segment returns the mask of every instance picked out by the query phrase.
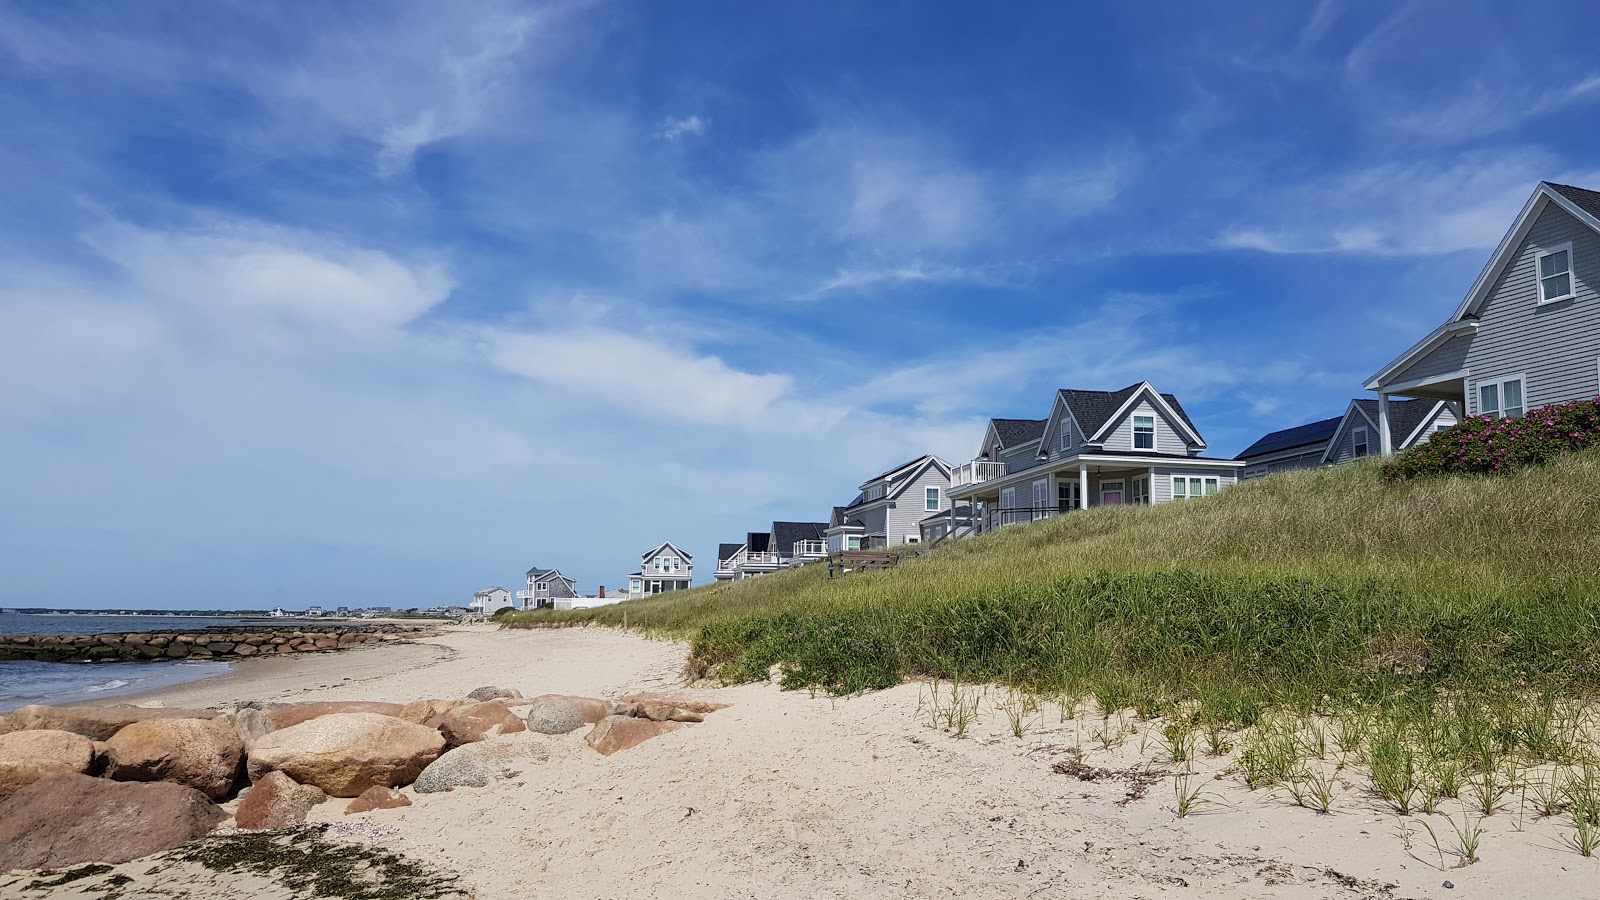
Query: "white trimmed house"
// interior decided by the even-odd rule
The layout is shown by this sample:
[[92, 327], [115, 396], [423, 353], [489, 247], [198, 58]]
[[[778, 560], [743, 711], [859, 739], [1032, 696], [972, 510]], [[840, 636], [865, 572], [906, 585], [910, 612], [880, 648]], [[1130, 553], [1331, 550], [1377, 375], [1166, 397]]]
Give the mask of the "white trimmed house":
[[930, 515], [948, 511], [950, 507], [948, 492], [951, 478], [951, 466], [935, 456], [924, 455], [871, 478], [860, 486], [858, 496], [847, 506], [835, 507], [825, 532], [827, 551], [834, 554], [847, 550], [873, 549], [919, 543], [922, 539], [921, 521]]
[[1600, 396], [1600, 192], [1541, 181], [1456, 311], [1448, 320], [1369, 379], [1364, 387], [1377, 393], [1378, 451], [1386, 456], [1399, 448], [1393, 444], [1394, 427], [1384, 427], [1393, 412], [1390, 397], [1401, 396], [1449, 402], [1465, 416], [1515, 417], [1540, 406]]
[[516, 596], [524, 610], [554, 605], [555, 601], [561, 599], [569, 599], [578, 597], [575, 580], [562, 575], [558, 570], [535, 567], [526, 572], [527, 584], [526, 589], [518, 592]]
[[750, 532], [743, 544], [720, 544], [718, 564], [714, 577], [717, 581], [740, 580], [812, 562], [827, 557], [824, 533], [828, 523], [774, 521], [769, 532]]
[[475, 592], [474, 597], [469, 606], [472, 611], [484, 615], [491, 615], [500, 609], [513, 606], [512, 593], [505, 588], [496, 586]]
[[628, 598], [636, 598], [691, 588], [693, 581], [693, 567], [692, 556], [668, 541], [643, 554], [640, 571], [633, 573], [629, 576]]
[[1235, 483], [1245, 462], [1203, 456], [1207, 444], [1174, 395], [1157, 392], [1147, 381], [1115, 391], [1057, 390], [1048, 418], [1036, 439], [1015, 441], [1008, 447], [997, 433], [996, 423], [1034, 420], [992, 420], [976, 459], [956, 469], [949, 493], [952, 503], [972, 505], [969, 522], [951, 521], [950, 534], [978, 533], [1092, 506], [1156, 504], [1209, 496]]
[[[1276, 472], [1341, 463], [1380, 453], [1378, 400], [1356, 399], [1351, 402], [1344, 415], [1268, 434], [1240, 453], [1236, 459], [1246, 464], [1239, 478], [1249, 479]], [[1432, 434], [1458, 424], [1459, 418], [1455, 404], [1440, 400], [1390, 401], [1389, 408], [1390, 445], [1398, 451], [1425, 442]]]

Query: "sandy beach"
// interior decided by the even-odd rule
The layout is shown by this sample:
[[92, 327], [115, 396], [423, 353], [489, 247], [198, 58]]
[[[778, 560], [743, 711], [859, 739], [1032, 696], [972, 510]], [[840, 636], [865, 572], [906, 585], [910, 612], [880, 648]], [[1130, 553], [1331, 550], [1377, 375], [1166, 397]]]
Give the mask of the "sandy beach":
[[[582, 731], [558, 737], [528, 733], [492, 738], [540, 744], [546, 762], [489, 787], [415, 796], [413, 806], [346, 817], [338, 800], [314, 808], [311, 821], [339, 822], [330, 837], [372, 842], [460, 876], [462, 889], [475, 898], [599, 898], [1250, 897], [1273, 898], [1585, 896], [1592, 892], [1600, 865], [1565, 846], [1558, 824], [1504, 811], [1484, 820], [1479, 863], [1459, 867], [1447, 813], [1465, 822], [1458, 804], [1448, 800], [1438, 815], [1400, 819], [1364, 794], [1354, 777], [1338, 790], [1330, 816], [1295, 806], [1281, 793], [1247, 790], [1224, 757], [1197, 759], [1189, 784], [1200, 793], [1195, 809], [1179, 818], [1171, 763], [1161, 764], [1147, 725], [1128, 721], [1115, 747], [1089, 737], [1106, 726], [1099, 715], [1062, 720], [1054, 705], [1030, 715], [1018, 739], [992, 691], [979, 700], [979, 721], [961, 737], [930, 725], [929, 686], [912, 684], [847, 700], [813, 696], [764, 684], [719, 689], [681, 685], [687, 646], [601, 629], [506, 631], [475, 625], [419, 642], [315, 656], [243, 661], [231, 674], [137, 699], [173, 706], [206, 706], [245, 700], [387, 700], [461, 696], [483, 684], [516, 688], [527, 695], [548, 692], [614, 696], [636, 691], [670, 691], [732, 704], [700, 723], [606, 758], [585, 746]], [[145, 859], [115, 869], [127, 878], [119, 897], [293, 897], [297, 894], [264, 878], [221, 877], [192, 864], [168, 865], [153, 877]], [[1077, 747], [1092, 781], [1054, 771]], [[0, 896], [42, 896], [15, 876], [0, 876]], [[95, 896], [96, 879], [55, 889], [49, 896]], [[1143, 792], [1132, 788], [1130, 772], [1153, 771]]]

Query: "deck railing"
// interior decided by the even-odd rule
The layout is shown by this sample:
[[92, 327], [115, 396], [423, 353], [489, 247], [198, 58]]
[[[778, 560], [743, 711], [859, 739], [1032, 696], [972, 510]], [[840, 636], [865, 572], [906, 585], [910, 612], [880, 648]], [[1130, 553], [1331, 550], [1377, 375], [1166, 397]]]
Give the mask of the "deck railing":
[[986, 460], [974, 460], [966, 464], [956, 467], [952, 473], [952, 486], [974, 485], [1005, 476], [1007, 472], [1005, 463]]

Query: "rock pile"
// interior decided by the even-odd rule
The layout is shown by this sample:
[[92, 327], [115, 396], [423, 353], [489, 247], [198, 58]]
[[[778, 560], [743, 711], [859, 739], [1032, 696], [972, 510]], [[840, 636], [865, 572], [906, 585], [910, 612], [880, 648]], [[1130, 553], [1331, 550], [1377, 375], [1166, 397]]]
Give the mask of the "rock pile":
[[[592, 724], [584, 742], [605, 757], [697, 722], [724, 705], [657, 695], [635, 695], [612, 700], [552, 694], [525, 699], [515, 690], [485, 686], [460, 699], [424, 699], [405, 704], [357, 701], [286, 704], [243, 703], [231, 711], [139, 708], [128, 706], [58, 708], [34, 705], [0, 717], [0, 870], [128, 861], [202, 836], [229, 818], [217, 804], [239, 797], [233, 824], [246, 829], [288, 828], [305, 822], [312, 808], [332, 797], [353, 798], [345, 814], [408, 806], [413, 801], [397, 789], [407, 787], [419, 795], [487, 784], [525, 774], [548, 760], [550, 742]], [[507, 740], [499, 736], [529, 731], [541, 736]]]
[[94, 635], [0, 635], [0, 660], [73, 661], [240, 658], [268, 654], [331, 651], [375, 643], [401, 641], [436, 633], [434, 626], [393, 623], [326, 625], [307, 630], [304, 626], [261, 626], [243, 630], [208, 629], [197, 631], [114, 633]]

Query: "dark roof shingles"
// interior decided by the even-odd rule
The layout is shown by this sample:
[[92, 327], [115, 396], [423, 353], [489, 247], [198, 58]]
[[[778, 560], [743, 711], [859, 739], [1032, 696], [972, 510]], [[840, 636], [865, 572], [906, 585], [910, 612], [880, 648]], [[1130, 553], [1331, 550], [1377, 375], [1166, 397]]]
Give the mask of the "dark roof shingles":
[[1301, 446], [1307, 446], [1318, 443], [1324, 443], [1332, 438], [1343, 418], [1341, 415], [1331, 418], [1269, 433], [1258, 440], [1239, 454], [1235, 459], [1240, 460]]

